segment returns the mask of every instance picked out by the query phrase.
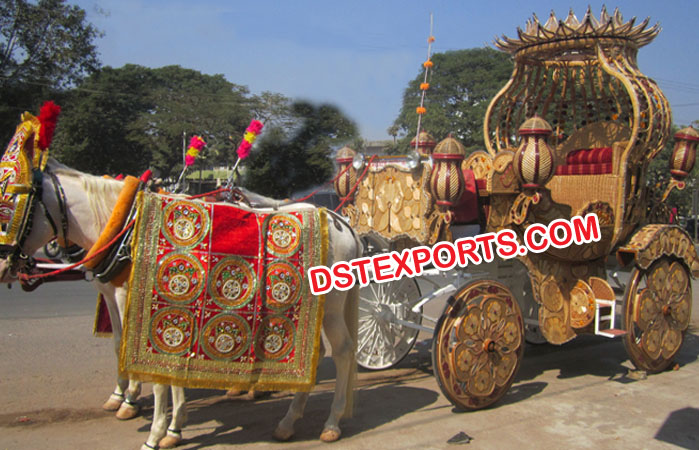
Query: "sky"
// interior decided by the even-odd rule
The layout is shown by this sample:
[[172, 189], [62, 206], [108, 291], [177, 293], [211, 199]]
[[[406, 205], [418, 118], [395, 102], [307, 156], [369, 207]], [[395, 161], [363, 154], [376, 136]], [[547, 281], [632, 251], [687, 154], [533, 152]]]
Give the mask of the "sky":
[[[68, 0], [86, 10], [89, 20], [105, 34], [96, 42], [102, 63], [116, 68], [131, 63], [154, 68], [173, 64], [211, 74], [223, 74], [228, 81], [248, 87], [255, 95], [267, 90], [295, 98], [334, 104], [357, 123], [363, 138], [370, 140], [389, 139], [387, 130], [399, 113], [405, 88], [421, 71], [426, 56], [431, 12], [433, 17], [434, 52], [491, 46], [496, 36], [516, 37], [517, 32], [535, 12], [543, 24], [553, 9], [560, 19], [572, 8], [578, 19], [582, 19], [589, 4], [597, 18], [604, 3], [585, 0], [479, 1], [311, 0], [258, 0], [247, 2], [232, 0]], [[610, 13], [618, 6], [625, 20], [635, 17], [640, 21], [648, 17], [663, 28], [660, 34], [651, 44], [639, 50], [638, 64], [641, 71], [657, 82], [671, 103], [674, 124], [685, 125], [699, 119], [699, 3], [695, 0], [619, 0], [606, 4]]]

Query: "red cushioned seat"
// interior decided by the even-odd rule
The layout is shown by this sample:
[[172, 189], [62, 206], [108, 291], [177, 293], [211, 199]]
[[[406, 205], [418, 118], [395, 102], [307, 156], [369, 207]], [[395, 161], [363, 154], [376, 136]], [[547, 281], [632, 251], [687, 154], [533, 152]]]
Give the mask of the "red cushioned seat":
[[556, 175], [588, 175], [607, 174], [612, 173], [612, 163], [613, 153], [611, 147], [600, 147], [602, 148], [580, 149], [569, 152], [566, 157], [566, 164], [558, 166], [556, 170]]

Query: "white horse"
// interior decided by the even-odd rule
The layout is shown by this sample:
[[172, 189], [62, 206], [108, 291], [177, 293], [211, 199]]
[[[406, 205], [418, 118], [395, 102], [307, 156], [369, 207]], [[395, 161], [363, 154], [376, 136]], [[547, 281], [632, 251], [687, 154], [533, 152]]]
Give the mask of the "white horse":
[[[57, 200], [56, 186], [48, 177], [44, 177], [42, 198], [45, 208], [36, 208], [33, 217], [33, 226], [23, 245], [22, 252], [30, 256], [56, 235], [51, 220], [55, 223], [64, 208], [68, 225], [67, 239], [85, 248], [90, 248], [97, 240], [115, 205], [122, 183], [78, 172], [50, 159], [45, 170], [53, 173], [65, 193], [65, 208], [60, 207]], [[335, 363], [337, 376], [335, 393], [330, 413], [320, 437], [325, 442], [338, 440], [341, 434], [339, 423], [341, 418], [351, 414], [356, 370], [355, 354], [357, 337], [358, 291], [356, 287], [347, 292], [332, 291], [327, 294], [324, 306], [323, 329], [332, 347], [332, 356]], [[155, 384], [153, 389], [155, 401], [153, 422], [149, 436], [142, 449], [154, 448], [158, 445], [164, 448], [176, 445], [181, 439], [181, 430], [186, 419], [184, 388], [172, 386], [173, 402], [173, 418], [167, 427], [167, 386]], [[341, 260], [348, 260], [361, 256], [362, 246], [355, 234], [341, 219], [328, 215], [329, 248], [327, 266]], [[97, 283], [108, 302], [116, 343], [121, 334], [121, 323], [123, 319], [127, 287]], [[287, 441], [294, 435], [294, 423], [302, 417], [309, 392], [299, 392], [294, 397], [286, 414], [274, 432], [274, 438]], [[0, 263], [0, 282], [10, 282], [17, 277], [8, 266], [7, 261], [3, 259]], [[121, 379], [116, 395], [109, 400], [119, 401], [118, 394], [124, 391], [124, 383]], [[320, 361], [325, 352], [322, 344]], [[48, 220], [46, 213], [54, 218]]]

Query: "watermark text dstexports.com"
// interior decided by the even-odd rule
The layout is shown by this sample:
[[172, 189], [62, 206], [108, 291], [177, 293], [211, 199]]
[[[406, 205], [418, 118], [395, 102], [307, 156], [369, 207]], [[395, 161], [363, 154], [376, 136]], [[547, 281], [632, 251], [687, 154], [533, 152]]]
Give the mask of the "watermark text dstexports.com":
[[372, 282], [381, 283], [397, 280], [405, 276], [410, 277], [421, 276], [426, 267], [431, 265], [442, 271], [447, 271], [457, 267], [463, 268], [470, 264], [475, 265], [492, 262], [496, 256], [505, 259], [513, 258], [519, 255], [524, 256], [529, 252], [538, 253], [544, 252], [550, 247], [562, 249], [574, 244], [579, 245], [600, 241], [601, 235], [597, 214], [591, 213], [584, 217], [574, 216], [570, 220], [557, 219], [547, 224], [533, 224], [527, 227], [523, 236], [524, 243], [518, 243], [516, 231], [508, 229], [457, 239], [453, 242], [441, 241], [431, 247], [419, 246], [404, 250], [399, 253], [395, 251], [335, 263], [330, 267], [320, 265], [308, 269], [311, 293], [315, 295], [325, 294], [334, 288], [342, 291], [350, 289], [358, 282], [362, 287]]

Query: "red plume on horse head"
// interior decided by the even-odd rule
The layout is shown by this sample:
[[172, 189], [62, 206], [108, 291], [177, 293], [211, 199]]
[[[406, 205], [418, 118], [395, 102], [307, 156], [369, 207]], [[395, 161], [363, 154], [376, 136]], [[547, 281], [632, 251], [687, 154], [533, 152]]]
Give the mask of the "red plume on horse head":
[[52, 101], [47, 101], [42, 105], [38, 119], [42, 125], [39, 132], [39, 147], [42, 151], [48, 149], [52, 140], [59, 113], [60, 115], [61, 108]]

